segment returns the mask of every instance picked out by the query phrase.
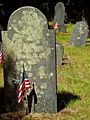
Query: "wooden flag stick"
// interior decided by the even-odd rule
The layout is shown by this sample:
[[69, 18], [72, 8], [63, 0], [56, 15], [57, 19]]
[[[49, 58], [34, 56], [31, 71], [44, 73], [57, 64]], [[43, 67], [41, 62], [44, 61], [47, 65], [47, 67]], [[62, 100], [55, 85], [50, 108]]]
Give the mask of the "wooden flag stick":
[[25, 88], [26, 100], [27, 105], [26, 108], [26, 114], [29, 114], [29, 110], [28, 101], [27, 90]]
[[[25, 85], [25, 84], [24, 82], [25, 91], [26, 103], [27, 107], [26, 105], [26, 114], [29, 114], [29, 110], [28, 101], [27, 91]], [[25, 72], [24, 63], [23, 66], [23, 77], [25, 77]]]

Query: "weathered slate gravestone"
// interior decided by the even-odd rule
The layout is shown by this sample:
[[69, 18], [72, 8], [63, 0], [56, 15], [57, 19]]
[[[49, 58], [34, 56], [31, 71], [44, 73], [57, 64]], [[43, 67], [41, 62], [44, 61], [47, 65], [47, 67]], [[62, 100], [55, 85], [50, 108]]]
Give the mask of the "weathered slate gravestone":
[[74, 26], [71, 34], [70, 41], [70, 45], [73, 46], [80, 46], [85, 45], [88, 35], [89, 30], [88, 27], [87, 23], [83, 21], [79, 21], [81, 22], [77, 22]]
[[64, 23], [65, 15], [65, 7], [63, 3], [62, 2], [58, 2], [55, 7], [55, 11], [54, 20], [54, 27], [56, 23], [57, 25], [58, 23], [58, 31], [61, 32], [66, 32], [66, 27]]
[[[37, 104], [34, 105], [34, 112], [40, 113], [41, 112], [47, 112], [52, 113], [57, 111], [57, 105], [56, 86], [56, 74], [55, 68], [56, 70], [55, 59], [55, 33], [53, 30], [49, 30], [46, 18], [42, 12], [36, 8], [28, 6], [26, 6], [18, 9], [14, 12], [12, 14], [9, 19], [8, 24], [8, 31], [3, 31], [2, 34], [3, 47], [4, 55], [4, 59], [5, 79], [6, 86], [5, 87], [7, 92], [6, 93], [6, 97], [8, 105], [8, 110], [13, 108], [11, 107], [15, 105], [15, 102], [13, 98], [14, 94], [13, 95], [14, 87], [12, 82], [13, 78], [14, 78], [18, 80], [20, 79], [20, 75], [22, 72], [23, 65], [24, 63], [25, 69], [32, 84], [33, 82], [37, 99]], [[33, 102], [31, 101], [30, 101], [28, 102]]]
[[62, 44], [56, 43], [56, 54], [57, 66], [61, 66], [63, 62], [64, 49], [64, 46], [60, 45]]

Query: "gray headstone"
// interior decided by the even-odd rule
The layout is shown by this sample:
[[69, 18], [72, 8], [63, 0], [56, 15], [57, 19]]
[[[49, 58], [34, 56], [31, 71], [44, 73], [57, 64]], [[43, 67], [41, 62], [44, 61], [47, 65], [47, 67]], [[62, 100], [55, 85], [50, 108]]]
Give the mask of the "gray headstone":
[[[52, 113], [57, 111], [57, 103], [56, 88], [56, 84], [55, 65], [55, 33], [53, 30], [49, 30], [46, 18], [42, 12], [36, 8], [28, 6], [25, 7], [22, 7], [13, 12], [9, 19], [8, 24], [8, 32], [4, 31], [2, 34], [3, 47], [4, 55], [5, 82], [8, 82], [6, 83], [7, 95], [8, 98], [11, 102], [11, 107], [12, 105], [13, 94], [12, 92], [10, 88], [14, 89], [12, 83], [12, 79], [14, 78], [18, 80], [20, 79], [20, 75], [22, 71], [23, 65], [24, 62], [25, 69], [32, 84], [33, 82], [37, 99], [37, 104], [35, 104], [35, 108], [34, 112], [40, 113], [41, 112], [47, 112]], [[13, 103], [14, 105], [15, 103], [15, 102]]]
[[3, 54], [2, 47], [2, 43], [0, 41], [0, 88], [4, 88], [4, 84], [3, 73]]
[[88, 31], [89, 32], [87, 23], [83, 21], [79, 21], [81, 22], [77, 22], [74, 26], [71, 34], [70, 41], [70, 45], [73, 46], [80, 46], [85, 45], [88, 35]]
[[62, 44], [56, 43], [56, 54], [57, 66], [61, 66], [63, 62], [64, 49], [64, 46], [60, 45]]
[[54, 26], [57, 22], [59, 26], [58, 31], [62, 32], [66, 32], [66, 27], [64, 23], [65, 15], [65, 7], [63, 3], [62, 2], [58, 2], [55, 7], [55, 11], [54, 20]]

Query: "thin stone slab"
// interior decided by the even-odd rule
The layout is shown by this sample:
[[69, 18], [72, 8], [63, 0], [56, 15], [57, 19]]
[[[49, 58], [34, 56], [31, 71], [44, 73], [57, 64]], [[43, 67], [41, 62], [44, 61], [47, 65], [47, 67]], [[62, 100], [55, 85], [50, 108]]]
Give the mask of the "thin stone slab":
[[60, 45], [62, 44], [56, 43], [56, 56], [57, 62], [57, 66], [61, 66], [63, 62], [64, 49], [64, 46]]
[[58, 29], [59, 32], [66, 32], [66, 27], [64, 23], [65, 17], [65, 7], [63, 3], [62, 2], [58, 2], [55, 7], [54, 21], [54, 25], [56, 23], [58, 23], [59, 26]]
[[[22, 72], [23, 65], [24, 63], [25, 69], [32, 84], [33, 82], [34, 84], [34, 88], [37, 101], [36, 105], [29, 106], [30, 110], [38, 113], [43, 112], [47, 112], [51, 113], [57, 111], [57, 105], [56, 86], [56, 78], [55, 51], [55, 33], [53, 30], [49, 30], [48, 27], [47, 21], [45, 16], [41, 11], [36, 8], [28, 6], [25, 7], [22, 7], [17, 10], [13, 12], [9, 19], [8, 24], [8, 31], [3, 31], [2, 34], [3, 47], [4, 55], [4, 62], [6, 89], [7, 90], [6, 97], [10, 102], [9, 101], [9, 106], [14, 106], [15, 104], [15, 100], [14, 102], [13, 95], [14, 87], [12, 83], [12, 79], [14, 78], [18, 80], [20, 80], [20, 75]], [[32, 104], [32, 101], [29, 101], [30, 104]], [[32, 106], [36, 107], [33, 110]], [[9, 108], [12, 109], [12, 108], [13, 107]]]
[[4, 88], [4, 84], [3, 71], [3, 54], [2, 47], [2, 43], [0, 41], [0, 88]]
[[87, 23], [83, 21], [79, 21], [81, 22], [77, 22], [74, 26], [70, 37], [70, 45], [73, 46], [83, 46], [81, 45], [85, 46], [88, 35], [89, 30], [88, 27]]

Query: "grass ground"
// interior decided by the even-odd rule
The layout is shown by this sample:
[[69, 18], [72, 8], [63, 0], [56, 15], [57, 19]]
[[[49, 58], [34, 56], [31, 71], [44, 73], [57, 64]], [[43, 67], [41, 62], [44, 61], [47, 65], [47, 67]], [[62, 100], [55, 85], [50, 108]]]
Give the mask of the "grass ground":
[[[72, 116], [70, 118], [70, 120], [82, 120], [80, 119], [90, 120], [90, 45], [79, 47], [70, 47], [68, 43], [69, 43], [69, 39], [70, 35], [60, 35], [62, 36], [57, 36], [57, 42], [61, 43], [64, 47], [64, 65], [62, 65], [59, 69], [57, 66], [57, 92], [61, 94], [59, 95], [62, 95], [62, 97], [61, 101], [64, 101], [65, 106], [64, 109], [67, 109], [73, 111], [73, 114], [68, 116]], [[69, 23], [68, 27], [68, 31], [69, 29], [70, 26], [70, 31], [67, 32], [69, 32], [70, 34], [71, 30], [72, 27]], [[66, 114], [64, 118], [66, 120], [68, 115]], [[88, 43], [90, 42], [89, 38], [87, 39]]]
[[[71, 120], [77, 119], [75, 120], [80, 120], [83, 115], [87, 118], [84, 119], [89, 120], [90, 118], [90, 59], [90, 55], [89, 50], [90, 52], [90, 47], [84, 47], [76, 48], [78, 47], [69, 48], [71, 47], [66, 47], [65, 49], [65, 53], [66, 63], [60, 68], [58, 68], [57, 82], [58, 90], [57, 88], [58, 93], [64, 92], [63, 93], [63, 97], [65, 97], [65, 98], [61, 99], [66, 101], [63, 102], [66, 103], [66, 108], [74, 110], [74, 112]], [[68, 98], [68, 94], [66, 93], [70, 93], [71, 94], [70, 98]], [[65, 95], [65, 94], [67, 94], [66, 98]], [[69, 101], [67, 104], [68, 99]]]
[[[70, 23], [71, 24], [67, 24], [67, 32], [66, 34], [58, 33], [57, 31], [56, 41], [64, 46], [64, 54], [63, 65], [60, 67], [57, 66], [57, 95], [58, 101], [57, 99], [58, 105], [58, 112], [55, 114], [36, 114], [38, 113], [28, 115], [23, 117], [22, 120], [90, 120], [90, 45], [79, 47], [70, 47], [69, 44], [70, 33], [71, 33], [73, 25]], [[87, 41], [90, 42], [90, 40], [88, 37]]]

